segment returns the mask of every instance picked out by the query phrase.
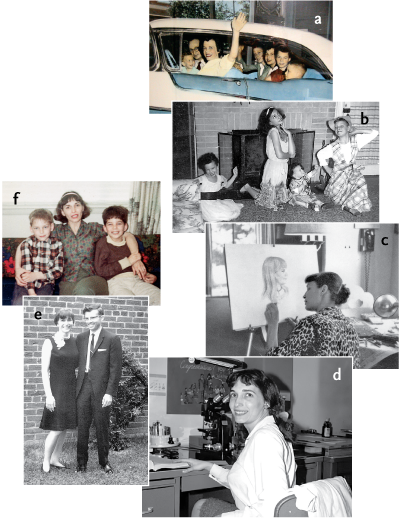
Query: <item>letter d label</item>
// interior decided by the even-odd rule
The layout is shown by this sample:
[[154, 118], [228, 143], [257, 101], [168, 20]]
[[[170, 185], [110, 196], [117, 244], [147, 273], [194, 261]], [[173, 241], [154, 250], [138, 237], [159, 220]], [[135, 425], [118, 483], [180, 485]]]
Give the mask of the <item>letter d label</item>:
[[337, 381], [340, 380], [341, 380], [341, 369], [339, 366], [337, 373], [336, 371], [333, 375], [333, 379]]

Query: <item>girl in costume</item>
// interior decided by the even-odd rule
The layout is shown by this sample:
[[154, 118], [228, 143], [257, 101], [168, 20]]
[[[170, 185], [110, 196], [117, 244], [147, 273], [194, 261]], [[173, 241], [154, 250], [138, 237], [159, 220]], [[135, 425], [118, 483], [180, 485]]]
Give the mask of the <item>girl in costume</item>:
[[[364, 212], [370, 211], [372, 205], [368, 195], [367, 185], [364, 177], [361, 173], [361, 167], [356, 167], [355, 162], [359, 150], [377, 137], [378, 133], [376, 130], [364, 129], [354, 129], [350, 116], [342, 116], [335, 119], [328, 121], [328, 125], [332, 131], [336, 134], [337, 139], [323, 148], [316, 154], [320, 165], [330, 177], [325, 187], [324, 194], [330, 198], [335, 205], [340, 205], [342, 209], [349, 212], [355, 216], [357, 216]], [[328, 160], [331, 158], [334, 164], [333, 168], [328, 166]]]
[[265, 165], [261, 185], [261, 189], [254, 188], [247, 184], [242, 187], [240, 193], [248, 192], [255, 200], [255, 204], [276, 210], [282, 208], [282, 204], [286, 203], [289, 199], [286, 184], [289, 158], [294, 158], [296, 153], [294, 142], [291, 133], [283, 127], [285, 116], [282, 111], [273, 107], [269, 107], [262, 112], [259, 119], [259, 131], [267, 135], [266, 144], [266, 150], [268, 159]]

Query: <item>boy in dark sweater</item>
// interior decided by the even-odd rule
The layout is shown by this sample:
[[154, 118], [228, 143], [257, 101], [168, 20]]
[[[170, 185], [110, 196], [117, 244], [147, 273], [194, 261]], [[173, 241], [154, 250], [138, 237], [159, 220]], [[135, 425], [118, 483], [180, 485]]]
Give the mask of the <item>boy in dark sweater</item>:
[[128, 227], [127, 221], [128, 217], [128, 209], [121, 206], [112, 206], [105, 209], [102, 214], [104, 225], [103, 229], [108, 234], [97, 241], [96, 245], [95, 260], [95, 269], [97, 274], [107, 280], [110, 295], [140, 295], [149, 296], [149, 305], [160, 305], [160, 289], [152, 285], [158, 279], [152, 274], [148, 273], [141, 279], [140, 271], [136, 267], [143, 266], [139, 250], [135, 253], [131, 253], [125, 241], [124, 234]]

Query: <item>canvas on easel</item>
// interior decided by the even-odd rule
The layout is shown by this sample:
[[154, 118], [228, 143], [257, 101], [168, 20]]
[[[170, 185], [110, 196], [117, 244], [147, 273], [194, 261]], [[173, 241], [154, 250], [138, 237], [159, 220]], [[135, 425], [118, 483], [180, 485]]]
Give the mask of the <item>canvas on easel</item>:
[[318, 272], [317, 247], [312, 245], [287, 245], [225, 244], [225, 254], [230, 305], [233, 330], [243, 330], [266, 325], [265, 310], [268, 303], [277, 302], [281, 321], [289, 317], [293, 319], [305, 317], [311, 313], [305, 310], [303, 295], [306, 289], [305, 279], [308, 275]]

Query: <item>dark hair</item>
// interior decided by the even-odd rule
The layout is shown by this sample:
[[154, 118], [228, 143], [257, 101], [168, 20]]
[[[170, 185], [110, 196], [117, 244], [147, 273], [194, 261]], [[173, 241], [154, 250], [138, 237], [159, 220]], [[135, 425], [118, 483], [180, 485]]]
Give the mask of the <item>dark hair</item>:
[[73, 191], [69, 191], [64, 193], [61, 198], [57, 205], [55, 212], [56, 212], [54, 219], [63, 223], [67, 223], [68, 219], [62, 215], [61, 211], [62, 211], [64, 205], [73, 200], [74, 200], [82, 204], [84, 209], [82, 215], [82, 220], [86, 218], [90, 215], [91, 211], [90, 207], [88, 205], [77, 192]]
[[206, 153], [199, 157], [197, 164], [199, 169], [201, 169], [204, 173], [205, 171], [205, 166], [213, 162], [218, 166], [219, 165], [219, 161], [215, 154], [213, 153]]
[[263, 52], [263, 57], [265, 53], [265, 50], [263, 49], [265, 49], [263, 45], [259, 43], [255, 43], [252, 47], [253, 52], [256, 48], [260, 48]]
[[292, 162], [290, 166], [290, 171], [289, 176], [292, 177], [293, 177], [293, 172], [295, 168], [300, 166], [301, 169], [304, 169], [301, 163], [297, 162]]
[[267, 107], [269, 108], [263, 110], [260, 115], [259, 117], [258, 126], [258, 131], [263, 134], [268, 135], [269, 131], [274, 127], [269, 122], [271, 114], [272, 114], [273, 110], [276, 110], [281, 116], [283, 120], [287, 117], [285, 115], [282, 110], [275, 107]]
[[292, 56], [292, 53], [288, 46], [280, 45], [279, 45], [274, 48], [275, 59], [276, 58], [279, 51], [283, 53], [288, 53], [291, 60]]
[[344, 285], [340, 276], [333, 272], [323, 272], [306, 276], [305, 283], [315, 282], [320, 289], [324, 285], [326, 285], [331, 295], [331, 299], [336, 303], [334, 304], [340, 305], [346, 302], [350, 296], [350, 292], [349, 288]]
[[98, 314], [100, 315], [104, 315], [104, 311], [101, 304], [92, 304], [88, 305], [85, 305], [82, 311], [83, 315], [84, 315], [88, 312], [95, 311], [93, 310], [98, 310]]
[[73, 324], [75, 322], [75, 318], [74, 315], [71, 310], [67, 309], [62, 309], [55, 315], [54, 320], [56, 326], [61, 319], [61, 321], [72, 320]]
[[262, 47], [264, 48], [264, 52], [266, 52], [271, 49], [274, 49], [275, 47], [274, 43], [272, 42], [268, 42]]
[[286, 441], [293, 442], [293, 428], [294, 426], [292, 422], [286, 422], [278, 415], [285, 410], [283, 407], [284, 403], [277, 386], [275, 382], [264, 373], [266, 372], [256, 369], [244, 369], [232, 373], [227, 378], [226, 383], [230, 390], [238, 380], [246, 385], [252, 384], [259, 388], [265, 401], [269, 406], [269, 414], [273, 416], [276, 424]]
[[129, 211], [128, 210], [128, 209], [122, 206], [110, 206], [103, 211], [102, 216], [104, 225], [107, 225], [106, 224], [109, 219], [116, 218], [122, 220], [124, 224], [127, 224]]
[[204, 50], [203, 52], [205, 42], [208, 41], [208, 42], [212, 40], [215, 42], [218, 54], [218, 58], [223, 52], [223, 44], [221, 40], [216, 36], [210, 35], [210, 38], [207, 38], [203, 39], [201, 46], [202, 48], [202, 55], [204, 55]]

